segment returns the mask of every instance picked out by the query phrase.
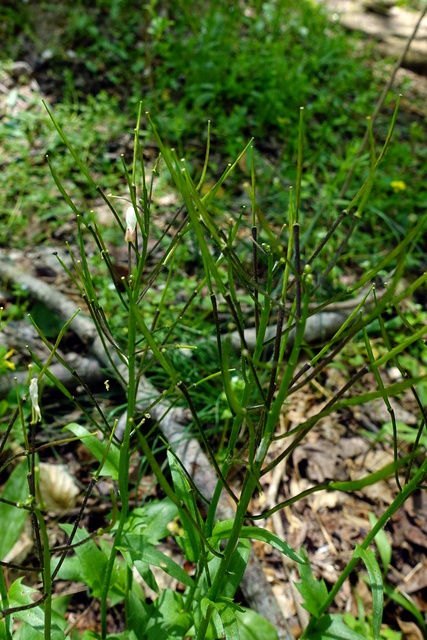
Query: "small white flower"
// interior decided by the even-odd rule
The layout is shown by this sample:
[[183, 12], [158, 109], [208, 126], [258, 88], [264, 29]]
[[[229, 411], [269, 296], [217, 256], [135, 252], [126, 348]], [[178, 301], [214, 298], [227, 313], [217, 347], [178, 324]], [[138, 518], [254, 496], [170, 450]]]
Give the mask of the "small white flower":
[[128, 207], [125, 215], [126, 221], [126, 225], [125, 242], [135, 242], [136, 238], [136, 226], [137, 220], [134, 209], [133, 207]]
[[41, 413], [39, 405], [38, 396], [38, 383], [36, 378], [33, 378], [30, 383], [29, 390], [32, 411], [31, 424], [35, 424], [41, 420]]

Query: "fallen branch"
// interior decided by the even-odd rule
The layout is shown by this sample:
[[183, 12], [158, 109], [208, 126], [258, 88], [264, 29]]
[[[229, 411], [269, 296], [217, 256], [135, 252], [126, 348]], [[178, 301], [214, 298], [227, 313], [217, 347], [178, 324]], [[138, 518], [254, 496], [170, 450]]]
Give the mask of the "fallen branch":
[[[0, 333], [0, 346], [4, 346], [9, 350], [21, 353], [29, 350], [36, 355], [40, 361], [44, 361], [50, 354], [50, 350], [40, 339], [38, 332], [32, 324], [24, 320], [12, 320], [3, 327]], [[95, 357], [83, 356], [75, 352], [69, 352], [66, 357], [67, 365], [73, 370], [78, 372], [80, 378], [84, 381], [91, 384], [101, 382], [106, 379], [99, 362]], [[17, 381], [18, 385], [28, 385], [28, 371], [22, 370], [17, 371], [11, 370], [2, 374], [0, 378], [0, 397], [5, 397]], [[59, 362], [53, 362], [49, 368], [54, 377], [69, 390], [77, 385], [75, 374]], [[58, 354], [64, 358], [64, 354], [57, 349]]]
[[[77, 371], [81, 379], [90, 384], [99, 383], [106, 379], [97, 359], [92, 357], [83, 357], [76, 353], [69, 353], [66, 358], [68, 366]], [[0, 397], [5, 397], [13, 387], [15, 382], [19, 385], [27, 385], [29, 376], [27, 371], [10, 371], [1, 375], [0, 382]], [[68, 389], [75, 387], [78, 383], [74, 375], [60, 363], [53, 363], [48, 369], [58, 381]]]

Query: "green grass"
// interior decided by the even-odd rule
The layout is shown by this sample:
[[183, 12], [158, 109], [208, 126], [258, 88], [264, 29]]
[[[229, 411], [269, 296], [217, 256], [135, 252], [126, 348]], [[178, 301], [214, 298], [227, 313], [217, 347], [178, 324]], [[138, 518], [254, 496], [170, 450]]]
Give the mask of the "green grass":
[[[48, 124], [48, 117], [41, 104], [39, 95], [33, 94], [27, 99], [27, 109], [19, 109], [19, 88], [14, 102], [0, 123], [0, 145], [3, 166], [0, 175], [0, 217], [2, 224], [0, 242], [22, 246], [32, 242], [43, 242], [49, 239], [56, 229], [67, 223], [69, 217], [50, 175], [46, 160], [46, 153], [52, 158], [61, 157], [58, 170], [61, 176], [69, 185], [73, 184], [73, 196], [78, 206], [85, 210], [95, 206], [89, 192], [77, 175], [71, 154], [64, 153], [64, 146], [58, 136], [54, 135]], [[82, 159], [90, 164], [101, 187], [106, 190], [116, 188], [122, 179], [119, 175], [119, 159], [111, 159], [109, 148], [115, 148], [127, 127], [127, 118], [121, 114], [116, 100], [103, 92], [94, 97], [89, 96], [84, 104], [58, 104], [57, 109], [73, 138], [78, 139], [83, 151]], [[31, 221], [31, 236], [26, 232]]]
[[[357, 36], [345, 32], [335, 23], [328, 21], [324, 12], [308, 0], [273, 0], [245, 8], [237, 2], [213, 2], [201, 8], [198, 3], [152, 1], [147, 6], [115, 0], [97, 2], [88, 9], [82, 4], [40, 2], [38, 8], [3, 6], [5, 55], [25, 56], [29, 45], [38, 59], [49, 46], [48, 72], [41, 70], [40, 81], [55, 82], [56, 113], [106, 192], [119, 190], [121, 134], [131, 127], [139, 100], [143, 100], [164, 139], [176, 148], [180, 156], [192, 154], [194, 172], [203, 158], [208, 118], [212, 127], [211, 159], [208, 180], [214, 181], [251, 136], [255, 137], [258, 203], [279, 226], [289, 203], [289, 187], [296, 179], [296, 131], [300, 105], [305, 107], [305, 141], [302, 188], [302, 216], [316, 231], [303, 239], [308, 256], [321, 230], [329, 227], [342, 205], [339, 192], [365, 130], [365, 117], [372, 112], [381, 88], [365, 58], [373, 52], [363, 52]], [[0, 214], [3, 227], [19, 243], [24, 237], [28, 219], [37, 220], [36, 241], [41, 241], [65, 221], [63, 207], [43, 162], [45, 151], [60, 157], [59, 175], [75, 185], [74, 194], [80, 207], [95, 208], [88, 193], [76, 178], [71, 156], [62, 153], [62, 145], [48, 128], [45, 114], [37, 106], [4, 119], [0, 124], [0, 146], [4, 160], [1, 182]], [[423, 177], [426, 168], [425, 131], [421, 118], [409, 121], [403, 112], [397, 123], [397, 135], [380, 170], [372, 198], [358, 232], [357, 243], [366, 245], [366, 260], [385, 248], [377, 243], [378, 231], [388, 228], [387, 243], [402, 237], [427, 200]], [[249, 167], [243, 163], [218, 205], [219, 210], [250, 203], [244, 186], [249, 178]], [[374, 131], [380, 145], [383, 141], [395, 96], [391, 95]], [[348, 196], [368, 170], [368, 156], [361, 157]], [[353, 268], [351, 241], [347, 253], [349, 269]], [[392, 188], [397, 180], [406, 186], [404, 191]], [[49, 21], [47, 36], [39, 27]]]
[[[38, 57], [49, 47], [48, 76], [55, 81], [55, 114], [97, 182], [106, 193], [126, 194], [120, 154], [124, 150], [127, 163], [132, 159], [127, 139], [133, 125], [137, 102], [143, 99], [164, 139], [176, 148], [180, 156], [191, 155], [189, 168], [194, 176], [200, 175], [207, 132], [207, 119], [211, 120], [212, 139], [207, 183], [212, 185], [250, 137], [254, 135], [257, 201], [272, 226], [279, 231], [289, 209], [289, 187], [296, 182], [298, 107], [304, 106], [305, 133], [300, 215], [304, 230], [301, 240], [302, 259], [307, 259], [347, 201], [340, 198], [340, 191], [366, 128], [365, 119], [373, 110], [381, 88], [367, 59], [374, 52], [362, 50], [359, 39], [328, 20], [324, 12], [307, 0], [279, 0], [260, 3], [244, 10], [239, 2], [213, 2], [201, 8], [197, 2], [170, 1], [146, 4], [98, 0], [89, 9], [81, 3], [40, 3], [37, 8], [24, 5], [3, 6], [0, 11], [5, 39], [4, 55], [20, 58], [31, 48]], [[28, 100], [28, 109], [17, 109], [21, 88], [8, 96], [8, 109], [0, 124], [0, 147], [4, 164], [0, 176], [0, 243], [24, 247], [36, 243], [73, 241], [68, 210], [49, 173], [45, 158], [47, 152], [78, 208], [87, 216], [92, 209], [97, 219], [102, 202], [81, 179], [72, 157], [53, 130], [35, 92]], [[350, 238], [339, 265], [318, 293], [319, 300], [343, 288], [342, 282], [370, 267], [391, 245], [399, 242], [426, 206], [426, 134], [422, 119], [411, 118], [403, 112], [398, 117], [395, 137], [377, 174], [374, 189], [356, 233]], [[251, 206], [247, 185], [250, 180], [249, 159], [245, 159], [213, 203], [218, 216], [231, 215], [234, 219]], [[181, 245], [176, 254], [175, 269], [181, 273], [181, 282], [172, 279], [171, 287], [191, 289], [203, 266], [192, 243]], [[201, 334], [209, 333], [210, 313], [198, 302], [188, 316], [187, 327]], [[99, 282], [104, 281], [102, 303], [118, 327], [121, 323], [102, 263], [98, 261]], [[374, 130], [378, 146], [383, 142], [396, 96], [390, 94]], [[317, 281], [342, 240], [346, 222], [325, 248], [314, 277]], [[367, 151], [360, 159], [347, 195], [351, 196], [370, 169]], [[160, 332], [169, 324], [180, 302], [162, 309], [156, 331]], [[145, 309], [150, 322], [162, 297], [162, 291], [153, 291]], [[408, 258], [409, 268], [418, 273], [423, 249], [420, 245]], [[122, 238], [107, 227], [104, 238], [111, 245], [120, 244]], [[186, 327], [177, 329], [176, 343], [187, 343], [191, 338]], [[214, 411], [217, 395], [215, 385], [208, 385], [209, 406]], [[193, 361], [176, 350], [174, 360], [181, 358], [183, 370]], [[240, 258], [251, 251], [250, 241], [241, 243]], [[150, 132], [140, 132], [151, 150]], [[208, 356], [199, 363], [203, 369], [213, 360]], [[47, 75], [42, 70], [39, 77], [42, 87]], [[47, 35], [39, 27], [48, 21]], [[170, 190], [166, 179], [160, 189]]]

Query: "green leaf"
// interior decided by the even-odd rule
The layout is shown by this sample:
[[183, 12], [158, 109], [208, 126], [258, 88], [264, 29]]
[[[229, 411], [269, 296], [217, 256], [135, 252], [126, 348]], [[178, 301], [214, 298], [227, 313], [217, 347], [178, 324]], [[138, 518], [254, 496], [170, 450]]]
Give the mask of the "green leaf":
[[[21, 632], [25, 634], [22, 637], [34, 639], [44, 638], [45, 613], [42, 606], [38, 606], [33, 608], [17, 612], [13, 616], [23, 622], [33, 630], [25, 629]], [[30, 594], [38, 593], [38, 591], [22, 584], [22, 578], [20, 578], [11, 585], [9, 592], [9, 606], [14, 607], [25, 605], [32, 604], [33, 600]], [[52, 611], [51, 640], [63, 640], [65, 637], [64, 630], [68, 624], [64, 618]]]
[[31, 308], [31, 318], [48, 339], [55, 339], [61, 330], [64, 322], [52, 310], [47, 308], [42, 302], [35, 302]]
[[13, 640], [44, 640], [44, 634], [40, 631], [34, 628], [27, 624], [22, 623], [17, 630], [13, 635]]
[[[177, 542], [182, 546], [186, 558], [191, 562], [198, 562], [201, 552], [200, 533], [194, 525], [184, 509], [179, 509], [179, 513], [184, 533], [181, 537], [176, 536]], [[187, 479], [178, 465], [172, 454], [168, 452], [168, 459], [175, 491], [176, 495], [186, 506], [195, 521], [201, 520], [200, 515], [196, 512], [196, 508], [192, 490]]]
[[221, 594], [223, 597], [232, 599], [239, 586], [249, 560], [250, 552], [250, 542], [246, 540], [239, 540], [231, 559], [228, 570], [227, 581]]
[[316, 618], [319, 618], [323, 610], [323, 604], [327, 598], [328, 592], [326, 585], [323, 579], [319, 582], [314, 578], [309, 561], [308, 555], [305, 549], [301, 548], [300, 554], [305, 561], [304, 564], [300, 564], [298, 568], [300, 574], [301, 582], [295, 585], [304, 598], [303, 607]]
[[278, 635], [276, 630], [271, 623], [256, 612], [250, 609], [246, 609], [242, 612], [236, 610], [235, 614], [239, 628], [240, 640], [258, 640], [262, 638], [262, 640], [278, 640]]
[[52, 600], [52, 610], [59, 615], [64, 617], [67, 611], [69, 605], [71, 601], [72, 597], [71, 595], [56, 597]]
[[[240, 538], [256, 539], [269, 544], [291, 559], [301, 564], [306, 561], [285, 541], [280, 538], [275, 534], [269, 531], [253, 526], [244, 526], [241, 531]], [[233, 524], [233, 520], [228, 520], [216, 523], [210, 540], [213, 546], [215, 546], [218, 539], [227, 539], [230, 535]]]
[[[83, 427], [76, 423], [69, 423], [63, 430], [68, 429], [76, 436], [81, 439], [82, 442], [96, 459], [101, 462], [104, 456], [106, 447], [108, 446], [108, 440], [102, 442], [93, 434]], [[119, 462], [120, 452], [118, 447], [112, 442], [100, 475], [103, 476], [109, 476], [114, 480], [118, 480], [119, 468]]]
[[235, 612], [232, 607], [228, 606], [224, 606], [217, 602], [216, 608], [218, 609], [223, 627], [224, 633], [227, 640], [240, 640], [240, 636], [239, 629], [236, 617]]
[[128, 595], [128, 607], [127, 626], [129, 630], [134, 630], [138, 635], [141, 640], [146, 636], [141, 634], [143, 629], [145, 629], [150, 616], [150, 607], [144, 602], [134, 593], [131, 590]]
[[[66, 557], [62, 564], [58, 574], [58, 578], [69, 581], [78, 582], [83, 580], [81, 564], [79, 560], [75, 555], [70, 557]], [[52, 572], [54, 571], [60, 559], [59, 557], [52, 559], [51, 568]]]
[[[392, 554], [392, 547], [389, 541], [386, 533], [384, 529], [381, 529], [377, 534], [374, 539], [380, 555], [383, 567], [383, 571], [384, 577], [387, 573], [388, 569], [390, 565]], [[369, 520], [372, 527], [374, 527], [378, 520], [372, 512], [369, 512]]]
[[[403, 440], [406, 442], [415, 443], [416, 440], [418, 440], [418, 444], [423, 446], [427, 448], [427, 435], [423, 432], [420, 437], [418, 434], [418, 430], [412, 426], [397, 420], [396, 421], [396, 427], [399, 439]], [[383, 424], [378, 436], [386, 434], [393, 435], [393, 424], [391, 421]], [[399, 361], [402, 362], [402, 357]]]
[[371, 587], [373, 602], [373, 629], [375, 640], [376, 640], [380, 637], [384, 600], [384, 594], [383, 583], [380, 568], [373, 551], [369, 549], [363, 549], [360, 545], [356, 544], [356, 548], [353, 554], [355, 558], [361, 558], [366, 566], [368, 573]]
[[[18, 508], [8, 504], [0, 503], [0, 557], [2, 560], [12, 548], [18, 539], [28, 514], [27, 510]], [[13, 470], [2, 490], [1, 497], [18, 503], [23, 502], [29, 497], [29, 491], [27, 477], [27, 463], [24, 461]]]
[[130, 554], [124, 551], [125, 558], [129, 568], [132, 569], [133, 565], [144, 581], [155, 593], [159, 594], [160, 590], [154, 575], [147, 563], [140, 560], [133, 560]]
[[181, 640], [186, 637], [186, 633], [190, 627], [192, 623], [190, 615], [186, 612], [181, 594], [165, 589], [160, 596], [156, 599], [151, 607], [150, 617], [145, 629], [146, 636], [147, 640]]
[[205, 619], [210, 611], [210, 617], [208, 630], [207, 634], [206, 634], [208, 638], [222, 638], [224, 637], [222, 620], [217, 609], [217, 604], [206, 597], [201, 600], [200, 606], [200, 610], [203, 617]]
[[143, 535], [145, 539], [153, 545], [157, 545], [159, 541], [166, 537], [170, 534], [167, 525], [178, 516], [178, 507], [167, 498], [165, 498], [160, 501], [151, 501], [145, 504], [143, 507], [132, 510], [125, 523], [124, 532], [137, 535]]
[[395, 591], [393, 588], [386, 584], [384, 586], [384, 590], [387, 597], [390, 598], [405, 609], [414, 616], [419, 623], [422, 629], [425, 636], [427, 637], [427, 626], [424, 620], [423, 616], [420, 611], [416, 605], [408, 595], [400, 592]]
[[346, 625], [341, 615], [337, 614], [328, 614], [318, 619], [312, 618], [309, 625], [303, 634], [302, 638], [309, 640], [366, 640], [366, 637], [353, 630]]
[[[83, 544], [77, 546], [74, 551], [80, 563], [82, 571], [80, 579], [88, 585], [92, 589], [94, 597], [100, 597], [102, 589], [103, 581], [107, 566], [108, 560], [108, 556], [99, 549], [93, 540], [88, 540]], [[88, 538], [88, 532], [83, 528], [77, 530], [72, 543], [80, 542]], [[69, 535], [73, 529], [73, 525], [64, 524], [60, 527]]]
[[126, 534], [122, 543], [118, 548], [122, 551], [129, 553], [134, 563], [140, 560], [150, 565], [160, 567], [164, 572], [188, 586], [193, 587], [194, 583], [191, 577], [172, 559], [157, 549], [146, 540], [144, 536]]
[[[15, 607], [34, 603], [30, 595], [38, 593], [37, 590], [22, 584], [23, 577], [21, 577], [12, 584], [9, 590], [9, 607]], [[31, 626], [35, 630], [41, 634], [43, 634], [44, 626], [44, 610], [39, 606], [28, 610], [19, 612], [14, 614], [14, 617], [19, 619]]]
[[395, 631], [389, 628], [385, 628], [387, 629], [382, 629], [381, 636], [381, 640], [402, 640], [402, 633], [397, 631]]
[[[125, 562], [122, 561], [121, 558], [117, 558], [115, 563], [114, 578], [109, 586], [108, 596], [111, 607], [115, 607], [118, 603], [123, 601], [127, 596], [129, 588], [128, 577], [128, 568]], [[111, 544], [106, 538], [100, 538], [98, 542], [102, 551], [106, 556], [108, 558], [111, 552]]]
[[[227, 579], [221, 592], [221, 600], [223, 605], [231, 606], [235, 609], [239, 606], [233, 603], [233, 598], [239, 586], [250, 556], [250, 543], [245, 540], [240, 540], [236, 547], [227, 571]], [[221, 558], [211, 555], [211, 556], [198, 581], [194, 597], [194, 600], [199, 603], [202, 601], [217, 573], [221, 564]], [[195, 609], [196, 622], [201, 616], [200, 606]], [[214, 625], [211, 630], [214, 631]]]

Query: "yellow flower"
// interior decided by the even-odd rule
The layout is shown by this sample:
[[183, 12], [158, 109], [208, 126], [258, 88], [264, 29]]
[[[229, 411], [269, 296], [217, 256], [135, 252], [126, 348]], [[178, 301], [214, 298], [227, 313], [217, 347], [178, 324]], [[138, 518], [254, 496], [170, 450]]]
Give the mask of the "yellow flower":
[[7, 366], [9, 369], [14, 370], [15, 370], [15, 364], [12, 362], [8, 360], [13, 354], [15, 350], [11, 349], [3, 356], [3, 364]]
[[395, 193], [397, 193], [406, 189], [406, 185], [404, 181], [398, 180], [391, 182], [391, 186]]

